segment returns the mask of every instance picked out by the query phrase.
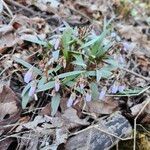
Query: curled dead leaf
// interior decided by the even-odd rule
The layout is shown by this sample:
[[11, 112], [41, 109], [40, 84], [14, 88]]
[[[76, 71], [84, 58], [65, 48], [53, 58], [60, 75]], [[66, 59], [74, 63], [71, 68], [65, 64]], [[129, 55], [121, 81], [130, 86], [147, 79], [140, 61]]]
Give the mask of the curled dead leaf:
[[0, 94], [0, 125], [5, 125], [10, 124], [15, 122], [19, 119], [21, 110], [21, 106], [19, 100], [15, 94], [9, 87], [5, 86], [4, 85]]

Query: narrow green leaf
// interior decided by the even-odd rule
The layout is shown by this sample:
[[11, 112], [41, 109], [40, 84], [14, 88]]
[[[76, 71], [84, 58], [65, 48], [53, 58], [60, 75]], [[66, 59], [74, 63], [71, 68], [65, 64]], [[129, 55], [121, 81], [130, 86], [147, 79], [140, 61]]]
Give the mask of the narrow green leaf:
[[104, 67], [103, 68], [98, 71], [100, 71], [103, 78], [109, 78], [112, 74], [112, 72], [108, 69], [110, 68]]
[[127, 94], [136, 94], [140, 92], [142, 89], [143, 91], [143, 88], [139, 88], [137, 89], [126, 89], [126, 90], [121, 93], [126, 95]]
[[98, 36], [88, 42], [82, 45], [81, 48], [81, 49], [84, 48], [88, 47], [96, 42], [100, 39], [100, 36]]
[[52, 53], [52, 57], [53, 57], [55, 61], [57, 61], [59, 57], [59, 52], [61, 51], [58, 50], [53, 52]]
[[[77, 83], [73, 81], [69, 81], [65, 83], [65, 85], [71, 88]], [[79, 92], [79, 93], [84, 94], [84, 89], [79, 88], [81, 87], [76, 87], [73, 89]]]
[[99, 96], [99, 92], [98, 87], [96, 83], [92, 82], [90, 85], [90, 87], [92, 95], [92, 99], [94, 100], [98, 100]]
[[53, 88], [55, 84], [55, 81], [51, 81], [41, 86], [40, 85], [40, 89], [39, 86], [36, 92], [39, 92], [48, 90]]
[[87, 72], [83, 75], [86, 77], [92, 76], [96, 76], [96, 72], [94, 71], [85, 71]]
[[56, 72], [55, 73], [61, 69], [63, 67], [59, 65], [58, 64], [55, 68], [48, 70], [48, 74], [52, 74], [52, 72]]
[[27, 41], [41, 45], [46, 46], [47, 46], [47, 42], [40, 38], [39, 36], [35, 35], [31, 35], [25, 34], [27, 35], [23, 35], [22, 34], [21, 39]]
[[113, 16], [110, 20], [109, 19], [107, 23], [106, 18], [105, 16], [104, 20], [103, 31], [107, 30], [107, 28], [114, 19], [114, 18]]
[[96, 81], [99, 82], [102, 76], [102, 71], [100, 70], [96, 70]]
[[44, 76], [39, 80], [38, 84], [37, 88], [38, 86], [38, 90], [39, 89], [45, 84], [47, 80], [46, 76]]
[[18, 63], [29, 69], [32, 67], [33, 67], [33, 71], [39, 75], [42, 75], [42, 71], [39, 69], [33, 66], [27, 62], [20, 58], [14, 57], [13, 60]]
[[110, 58], [104, 61], [111, 65], [117, 68], [123, 66], [119, 64], [118, 61]]
[[62, 80], [63, 85], [64, 84], [66, 84], [71, 81], [75, 82], [73, 80], [77, 77], [75, 76], [70, 76], [65, 78]]
[[23, 97], [29, 89], [31, 87], [31, 83], [28, 83], [24, 88], [21, 95]]
[[72, 31], [74, 31], [70, 28], [67, 28], [63, 33], [62, 38], [62, 42], [64, 49], [68, 49], [68, 47], [72, 37]]
[[28, 92], [27, 92], [23, 95], [22, 100], [22, 108], [25, 109], [30, 99], [30, 95], [29, 97]]
[[79, 66], [82, 66], [85, 70], [86, 68], [86, 64], [85, 64], [81, 55], [75, 55], [73, 56], [77, 59], [71, 63]]
[[101, 47], [101, 50], [100, 48], [96, 55], [98, 57], [100, 57], [104, 55], [110, 48], [113, 44], [111, 41], [110, 43], [106, 45], [103, 47]]
[[63, 73], [57, 76], [59, 78], [63, 78], [75, 75], [79, 75], [83, 73], [85, 73], [85, 71], [73, 71], [71, 72]]
[[101, 33], [102, 34], [98, 36], [86, 43], [81, 46], [81, 49], [84, 48], [88, 47], [92, 45], [96, 42], [98, 42], [96, 41], [103, 42], [101, 41], [105, 38], [106, 34], [110, 31], [108, 30], [104, 31]]
[[56, 113], [58, 109], [60, 102], [60, 94], [58, 93], [56, 93], [56, 95], [52, 97], [51, 106], [52, 110], [51, 114], [53, 117]]
[[68, 55], [69, 47], [72, 36], [72, 31], [74, 31], [70, 28], [68, 28], [63, 32], [62, 39], [62, 43], [63, 49], [62, 49], [64, 57], [66, 58], [64, 59], [68, 59]]

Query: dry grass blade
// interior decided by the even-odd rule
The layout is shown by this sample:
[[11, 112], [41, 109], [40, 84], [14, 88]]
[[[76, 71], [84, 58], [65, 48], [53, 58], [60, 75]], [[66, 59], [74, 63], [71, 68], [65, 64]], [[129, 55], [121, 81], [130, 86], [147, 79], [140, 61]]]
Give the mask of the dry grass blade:
[[1, 2], [6, 9], [9, 13], [12, 18], [13, 18], [13, 13], [12, 12], [6, 3], [2, 0], [1, 1]]

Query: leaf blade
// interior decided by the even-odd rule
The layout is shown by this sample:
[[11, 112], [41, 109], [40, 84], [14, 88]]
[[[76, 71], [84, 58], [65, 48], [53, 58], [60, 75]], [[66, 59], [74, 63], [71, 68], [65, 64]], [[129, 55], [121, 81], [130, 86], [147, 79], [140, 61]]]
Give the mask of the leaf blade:
[[58, 93], [56, 93], [56, 95], [52, 97], [51, 106], [52, 110], [51, 114], [53, 117], [56, 113], [58, 109], [60, 102], [60, 94]]

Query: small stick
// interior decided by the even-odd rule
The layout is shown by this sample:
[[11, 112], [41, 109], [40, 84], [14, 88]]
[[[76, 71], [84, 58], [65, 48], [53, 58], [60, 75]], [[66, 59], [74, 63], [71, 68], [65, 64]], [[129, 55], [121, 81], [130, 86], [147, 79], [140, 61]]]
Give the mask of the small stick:
[[27, 7], [26, 7], [21, 4], [20, 4], [17, 2], [10, 0], [6, 0], [6, 2], [11, 4], [12, 5], [19, 7], [29, 12], [34, 15], [36, 12]]
[[11, 17], [13, 18], [13, 14], [9, 7], [7, 5], [3, 0], [1, 0], [2, 3], [7, 10]]
[[146, 77], [143, 76], [137, 73], [125, 68], [121, 68], [121, 69], [134, 75], [145, 80], [150, 82], [150, 78]]
[[99, 128], [99, 125], [92, 125], [86, 128], [71, 134], [70, 135], [70, 136], [75, 135], [76, 135], [83, 132], [92, 128], [95, 128], [102, 132], [103, 132], [116, 138], [123, 141], [133, 139], [133, 137], [122, 138], [112, 133], [109, 133], [109, 132]]

